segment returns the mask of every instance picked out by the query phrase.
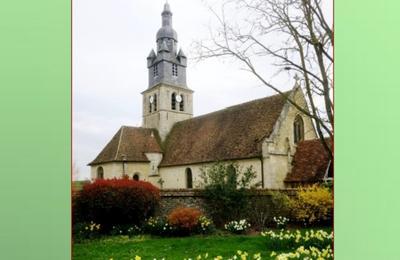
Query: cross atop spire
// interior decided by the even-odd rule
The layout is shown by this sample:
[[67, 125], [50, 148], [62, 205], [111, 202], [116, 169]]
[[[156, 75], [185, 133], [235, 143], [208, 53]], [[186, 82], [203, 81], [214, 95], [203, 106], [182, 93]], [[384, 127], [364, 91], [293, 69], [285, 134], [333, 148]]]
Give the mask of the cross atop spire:
[[164, 8], [163, 13], [166, 12], [170, 12], [171, 14], [170, 6], [167, 0], [165, 4], [164, 3]]

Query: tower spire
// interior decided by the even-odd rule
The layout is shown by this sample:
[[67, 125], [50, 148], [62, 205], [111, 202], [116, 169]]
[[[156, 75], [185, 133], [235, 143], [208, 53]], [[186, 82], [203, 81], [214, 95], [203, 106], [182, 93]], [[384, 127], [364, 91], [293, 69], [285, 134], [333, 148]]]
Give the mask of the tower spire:
[[157, 32], [156, 38], [157, 48], [155, 53], [152, 49], [147, 58], [147, 62], [149, 82], [148, 89], [142, 92], [143, 98], [143, 126], [147, 128], [156, 128], [162, 140], [164, 140], [175, 123], [192, 117], [193, 113], [192, 95], [193, 91], [187, 87], [186, 80], [186, 74], [187, 58], [182, 50], [178, 50], [177, 41], [177, 33], [172, 27], [172, 12], [167, 0], [161, 13], [162, 21], [161, 27]]
[[163, 40], [167, 38], [172, 39], [176, 42], [177, 42], [177, 35], [176, 31], [172, 28], [172, 14], [170, 6], [168, 2], [164, 3], [164, 8], [161, 14], [162, 18], [162, 27], [158, 30], [156, 38], [157, 42], [160, 40]]
[[171, 26], [172, 28], [172, 14], [169, 3], [166, 1], [165, 5], [164, 3], [164, 8], [162, 14], [162, 26]]

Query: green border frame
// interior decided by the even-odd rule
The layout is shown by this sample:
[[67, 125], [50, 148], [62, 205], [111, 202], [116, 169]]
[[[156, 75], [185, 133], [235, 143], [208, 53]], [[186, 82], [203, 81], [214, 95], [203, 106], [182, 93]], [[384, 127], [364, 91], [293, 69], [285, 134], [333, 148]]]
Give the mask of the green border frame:
[[[71, 139], [71, 2], [66, 0], [37, 0], [33, 1], [3, 1], [0, 7], [0, 117], [1, 121], [0, 136], [0, 259], [70, 259], [70, 173]], [[400, 257], [397, 251], [400, 213], [399, 193], [400, 173], [397, 165], [400, 145], [398, 134], [400, 127], [399, 105], [400, 88], [398, 79], [400, 35], [400, 2], [393, 0], [380, 1], [336, 0], [335, 5], [335, 157], [335, 259], [395, 259]]]
[[71, 258], [70, 212], [71, 112], [71, 2], [67, 0], [37, 0], [33, 1], [1, 1], [0, 9], [0, 146], [0, 259], [42, 259], [62, 260]]
[[398, 167], [400, 140], [398, 136], [400, 128], [399, 104], [400, 88], [398, 77], [399, 73], [400, 43], [400, 2], [395, 0], [378, 1], [354, 0], [350, 1], [336, 0], [335, 6], [335, 150], [335, 259], [400, 259], [398, 248], [400, 229], [400, 206], [399, 197], [400, 171]]

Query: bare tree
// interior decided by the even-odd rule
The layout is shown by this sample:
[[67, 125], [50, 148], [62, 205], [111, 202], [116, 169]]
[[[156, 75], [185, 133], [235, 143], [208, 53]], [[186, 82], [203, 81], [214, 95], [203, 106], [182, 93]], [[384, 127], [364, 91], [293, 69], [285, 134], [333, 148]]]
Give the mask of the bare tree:
[[[321, 141], [331, 158], [333, 157], [331, 147], [325, 139], [327, 135], [333, 140], [334, 109], [333, 102], [333, 31], [326, 18], [327, 12], [321, 0], [226, 0], [221, 7], [221, 12], [216, 12], [214, 8], [210, 7], [210, 11], [216, 16], [219, 26], [215, 29], [210, 29], [210, 39], [194, 42], [198, 60], [215, 57], [232, 57], [244, 64], [244, 69], [250, 72], [260, 80], [262, 84], [272, 89], [286, 98], [288, 102], [312, 119]], [[297, 82], [302, 88], [309, 107], [305, 108], [291, 99], [287, 92], [281, 91], [285, 87], [271, 81], [272, 76], [266, 72], [262, 62], [268, 60], [276, 69], [274, 76], [283, 73], [296, 78]], [[228, 11], [235, 21], [231, 22], [226, 14]]]

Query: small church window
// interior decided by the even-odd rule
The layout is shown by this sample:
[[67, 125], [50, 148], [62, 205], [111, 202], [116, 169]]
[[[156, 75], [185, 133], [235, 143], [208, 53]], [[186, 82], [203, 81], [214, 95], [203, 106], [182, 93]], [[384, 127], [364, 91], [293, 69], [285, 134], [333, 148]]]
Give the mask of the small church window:
[[172, 110], [176, 110], [176, 94], [174, 93], [172, 93], [171, 98], [171, 108]]
[[181, 100], [179, 104], [179, 109], [180, 111], [184, 111], [184, 98], [182, 94], [181, 96]]
[[158, 64], [155, 64], [153, 67], [153, 77], [159, 76], [158, 75]]
[[154, 94], [154, 101], [153, 99], [154, 105], [154, 111], [157, 111], [157, 94]]
[[186, 174], [186, 188], [188, 189], [192, 189], [193, 187], [193, 179], [192, 172], [190, 168], [186, 168], [185, 172]]
[[174, 76], [178, 76], [178, 68], [177, 64], [172, 64], [172, 75]]
[[150, 95], [149, 100], [149, 113], [153, 112], [152, 111], [152, 98]]
[[141, 175], [139, 173], [135, 173], [132, 178], [134, 179], [132, 180], [139, 181], [140, 179], [139, 175]]
[[104, 172], [103, 167], [98, 167], [97, 170], [97, 179], [104, 179]]
[[303, 120], [301, 116], [297, 115], [294, 121], [294, 143], [298, 143], [300, 141], [304, 140], [304, 125]]

